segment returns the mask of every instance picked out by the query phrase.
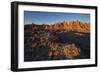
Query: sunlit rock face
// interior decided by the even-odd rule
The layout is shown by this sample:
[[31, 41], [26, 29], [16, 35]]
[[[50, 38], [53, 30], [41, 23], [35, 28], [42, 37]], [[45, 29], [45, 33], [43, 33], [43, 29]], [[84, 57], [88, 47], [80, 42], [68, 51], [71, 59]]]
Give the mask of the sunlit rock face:
[[72, 21], [68, 22], [67, 21], [63, 22], [60, 22], [58, 23], [45, 26], [45, 29], [56, 30], [65, 30], [67, 32], [71, 31], [84, 32], [89, 32], [90, 30], [90, 24], [89, 23], [85, 23], [78, 21]]

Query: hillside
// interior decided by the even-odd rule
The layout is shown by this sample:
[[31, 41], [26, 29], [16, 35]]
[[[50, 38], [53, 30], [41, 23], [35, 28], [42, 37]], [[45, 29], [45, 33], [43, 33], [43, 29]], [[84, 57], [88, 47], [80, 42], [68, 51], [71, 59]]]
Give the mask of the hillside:
[[69, 22], [65, 21], [64, 22], [60, 22], [53, 24], [34, 24], [36, 23], [28, 24], [24, 25], [24, 61], [34, 61], [55, 60], [72, 59], [85, 59], [90, 58], [90, 25], [89, 23], [85, 23], [78, 21], [73, 21]]
[[64, 22], [61, 23], [61, 22], [49, 25], [46, 26], [45, 29], [54, 30], [63, 30], [68, 32], [71, 31], [84, 32], [89, 32], [90, 30], [90, 24], [88, 23], [83, 23], [79, 21], [75, 21], [69, 22], [66, 21]]

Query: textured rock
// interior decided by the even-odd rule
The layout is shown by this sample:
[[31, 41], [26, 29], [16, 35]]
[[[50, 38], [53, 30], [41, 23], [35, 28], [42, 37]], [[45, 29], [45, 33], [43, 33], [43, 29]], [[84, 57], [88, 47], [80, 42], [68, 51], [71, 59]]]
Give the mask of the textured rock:
[[73, 21], [69, 22], [65, 21], [67, 22], [62, 22], [61, 24], [61, 22], [54, 24], [45, 26], [45, 29], [56, 30], [65, 30], [67, 32], [71, 31], [84, 32], [89, 32], [90, 30], [90, 24], [89, 23], [85, 23], [78, 21]]

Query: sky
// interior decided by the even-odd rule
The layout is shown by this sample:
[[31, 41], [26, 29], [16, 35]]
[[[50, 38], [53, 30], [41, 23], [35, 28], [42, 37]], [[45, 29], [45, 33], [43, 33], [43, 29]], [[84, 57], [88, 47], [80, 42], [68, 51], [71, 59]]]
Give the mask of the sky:
[[27, 24], [32, 24], [33, 23], [42, 25], [40, 24], [51, 24], [59, 22], [68, 21], [72, 21], [75, 20], [73, 21], [79, 20], [80, 21], [89, 23], [90, 21], [90, 14], [76, 13], [68, 13], [54, 12], [46, 12], [32, 11], [24, 11], [24, 23]]

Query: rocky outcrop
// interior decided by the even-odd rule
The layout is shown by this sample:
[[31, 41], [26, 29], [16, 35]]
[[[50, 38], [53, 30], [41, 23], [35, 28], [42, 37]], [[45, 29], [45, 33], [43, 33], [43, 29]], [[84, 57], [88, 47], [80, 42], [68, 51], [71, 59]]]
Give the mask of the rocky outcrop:
[[72, 59], [83, 59], [90, 58], [90, 25], [89, 23], [85, 23], [78, 21], [69, 21], [71, 22], [63, 21], [65, 22], [60, 22], [53, 24], [41, 24], [41, 25], [33, 23], [32, 24], [24, 25], [24, 61], [34, 61], [55, 60]]
[[90, 24], [89, 23], [85, 23], [78, 21], [73, 21], [69, 22], [65, 21], [66, 22], [60, 22], [58, 23], [45, 26], [45, 29], [49, 30], [47, 29], [52, 30], [63, 30], [67, 32], [71, 31], [84, 32], [89, 32], [90, 30]]

